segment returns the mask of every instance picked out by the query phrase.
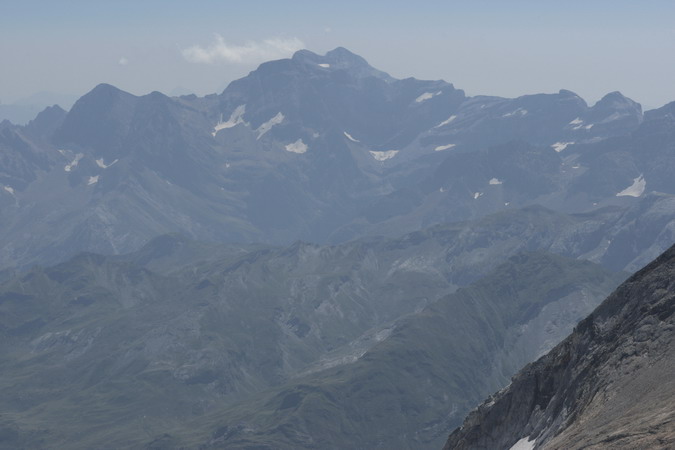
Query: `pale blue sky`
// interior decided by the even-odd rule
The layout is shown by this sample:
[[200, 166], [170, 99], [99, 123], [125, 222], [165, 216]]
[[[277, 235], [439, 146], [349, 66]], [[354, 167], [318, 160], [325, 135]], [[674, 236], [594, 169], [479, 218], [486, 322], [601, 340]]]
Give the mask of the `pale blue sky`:
[[367, 59], [372, 65], [399, 78], [443, 79], [473, 95], [480, 94], [510, 96], [571, 89], [592, 103], [608, 92], [617, 90], [651, 108], [675, 100], [675, 2], [662, 0], [630, 1], [621, 0], [551, 1], [546, 0], [370, 1], [313, 2], [253, 1], [106, 1], [82, 0], [40, 1], [23, 0], [19, 2], [0, 1], [0, 102], [9, 103], [39, 91], [82, 94], [104, 81], [139, 95], [156, 89], [168, 93], [178, 87], [201, 94], [221, 91], [229, 82], [246, 74], [265, 59], [288, 56], [298, 46], [320, 53], [342, 45]]

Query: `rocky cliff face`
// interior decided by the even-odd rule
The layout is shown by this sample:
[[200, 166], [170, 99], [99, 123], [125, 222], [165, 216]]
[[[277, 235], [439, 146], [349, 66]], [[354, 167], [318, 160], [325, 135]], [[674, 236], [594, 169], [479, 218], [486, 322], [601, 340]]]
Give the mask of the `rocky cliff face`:
[[675, 376], [675, 347], [673, 343], [675, 324], [675, 246], [625, 282], [587, 318], [581, 322], [570, 336], [541, 359], [527, 366], [514, 378], [509, 386], [491, 397], [468, 416], [463, 425], [451, 434], [444, 449], [523, 449], [543, 448], [560, 449], [585, 448], [667, 448], [675, 444]]

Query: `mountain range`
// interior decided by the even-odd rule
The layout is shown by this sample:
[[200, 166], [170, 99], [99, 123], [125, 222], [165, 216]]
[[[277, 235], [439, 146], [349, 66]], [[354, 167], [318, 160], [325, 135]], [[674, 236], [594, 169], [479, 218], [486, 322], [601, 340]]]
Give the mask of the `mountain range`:
[[208, 246], [172, 235], [155, 239], [137, 253], [121, 256], [82, 254], [51, 268], [37, 267], [0, 285], [0, 361], [4, 375], [0, 391], [3, 405], [0, 446], [4, 448], [41, 448], [142, 447], [160, 439], [160, 448], [212, 446], [243, 449], [257, 444], [270, 448], [388, 448], [395, 443], [408, 448], [438, 448], [447, 433], [477, 401], [504, 384], [517, 369], [554, 345], [624, 278], [596, 264], [542, 252], [517, 252], [502, 259], [486, 255], [485, 263], [472, 266], [464, 261], [465, 252], [440, 245], [454, 233], [439, 233], [391, 240], [359, 241], [335, 247], [295, 244], [287, 248]]
[[[217, 95], [168, 97], [158, 92], [139, 97], [102, 84], [78, 100], [68, 113], [56, 106], [43, 111], [25, 127], [3, 122], [0, 128], [0, 228], [1, 268], [7, 269], [62, 262], [82, 250], [114, 255], [137, 250], [155, 236], [176, 231], [198, 240], [232, 243], [258, 242], [286, 245], [296, 240], [335, 244], [366, 235], [396, 236], [436, 224], [481, 218], [491, 213], [538, 204], [562, 213], [592, 213], [606, 207], [622, 208], [625, 215], [656, 208], [645, 216], [660, 215], [675, 191], [672, 179], [675, 104], [643, 113], [639, 105], [615, 91], [591, 107], [570, 91], [532, 95], [512, 99], [484, 96], [469, 97], [447, 82], [392, 78], [344, 48], [337, 48], [323, 56], [302, 50], [289, 59], [267, 62]], [[631, 251], [644, 264], [668, 247], [674, 224], [661, 218], [640, 225], [650, 228], [649, 239], [665, 233], [664, 243], [640, 242], [628, 249], [610, 249], [606, 251]], [[659, 195], [658, 208], [649, 196]]]
[[[169, 97], [156, 91], [139, 97], [102, 83], [65, 110], [55, 104], [24, 125], [0, 124], [0, 448], [442, 448], [570, 448], [598, 445], [654, 445], [671, 435], [669, 402], [672, 249], [659, 257], [675, 240], [675, 102], [649, 111], [615, 91], [591, 106], [571, 91], [518, 97], [468, 96], [448, 82], [393, 78], [342, 47], [321, 55], [302, 49], [288, 59], [266, 62], [216, 95]], [[604, 416], [597, 411], [610, 407], [622, 412]], [[614, 288], [637, 271], [616, 293]]]

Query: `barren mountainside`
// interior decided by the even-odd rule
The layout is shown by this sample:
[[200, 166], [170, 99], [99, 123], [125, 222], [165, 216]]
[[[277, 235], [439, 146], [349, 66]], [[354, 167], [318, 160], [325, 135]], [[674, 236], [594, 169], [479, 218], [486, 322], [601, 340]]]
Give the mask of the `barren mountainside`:
[[671, 448], [675, 443], [675, 341], [675, 246], [671, 248], [625, 282], [588, 317], [579, 323], [572, 334], [545, 356], [526, 367], [513, 378], [510, 385], [491, 397], [468, 416], [463, 425], [451, 434], [444, 449], [503, 449], [516, 448], [569, 449], [592, 448]]

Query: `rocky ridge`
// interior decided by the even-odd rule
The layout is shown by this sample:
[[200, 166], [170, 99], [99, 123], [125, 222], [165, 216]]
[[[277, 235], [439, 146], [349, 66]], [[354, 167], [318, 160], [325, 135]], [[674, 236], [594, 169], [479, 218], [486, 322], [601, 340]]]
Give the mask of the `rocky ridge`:
[[588, 317], [579, 323], [571, 335], [542, 358], [528, 365], [513, 378], [509, 386], [491, 397], [468, 416], [463, 425], [451, 434], [444, 449], [525, 448], [560, 449], [583, 448], [667, 448], [675, 443], [675, 412], [672, 407], [675, 396], [675, 382], [672, 376], [675, 365], [675, 247], [671, 247], [668, 251], [627, 280]]

